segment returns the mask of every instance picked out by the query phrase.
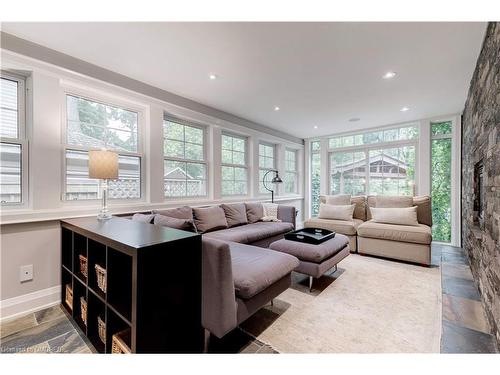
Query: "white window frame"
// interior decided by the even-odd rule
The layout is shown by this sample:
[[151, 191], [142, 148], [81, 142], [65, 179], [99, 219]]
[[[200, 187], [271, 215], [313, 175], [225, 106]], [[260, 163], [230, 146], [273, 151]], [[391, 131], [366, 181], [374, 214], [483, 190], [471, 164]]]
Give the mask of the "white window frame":
[[[269, 194], [271, 193], [269, 192], [262, 192], [260, 191], [260, 187], [262, 182], [260, 179], [260, 171], [264, 171], [275, 170], [277, 169], [277, 145], [275, 144], [263, 141], [259, 141], [258, 144], [259, 146], [257, 152], [258, 150], [258, 171], [259, 169], [258, 177], [259, 181], [258, 186], [258, 194], [259, 196], [263, 196]], [[261, 167], [260, 162], [260, 145], [264, 145], [273, 148], [273, 167], [271, 168], [267, 168]], [[275, 195], [279, 195], [277, 193], [278, 188], [276, 191], [275, 189]]]
[[[244, 168], [246, 175], [246, 194], [240, 195], [242, 194], [222, 194], [222, 172], [221, 175], [221, 181], [220, 179], [221, 187], [221, 197], [245, 197], [249, 195], [249, 165], [248, 146], [249, 142], [247, 137], [229, 132], [225, 131], [221, 131], [221, 172], [223, 167], [227, 167]], [[244, 153], [245, 158], [244, 165], [239, 164], [227, 163], [222, 162], [222, 136], [226, 136], [243, 140], [245, 149]]]
[[0, 70], [0, 77], [8, 80], [15, 81], [18, 86], [17, 94], [18, 98], [18, 131], [17, 138], [4, 137], [0, 137], [0, 143], [7, 143], [21, 146], [21, 198], [19, 202], [0, 202], [2, 209], [17, 209], [27, 207], [29, 198], [28, 194], [29, 194], [28, 166], [29, 144], [27, 137], [27, 127], [26, 123], [27, 115], [27, 105], [26, 101], [27, 95], [27, 88], [26, 77], [8, 71]]
[[145, 163], [145, 156], [143, 151], [144, 139], [143, 129], [144, 117], [144, 108], [100, 94], [92, 92], [92, 93], [71, 87], [64, 87], [62, 95], [61, 134], [62, 150], [61, 191], [61, 201], [67, 204], [75, 204], [75, 202], [79, 205], [86, 203], [90, 205], [101, 199], [99, 196], [95, 199], [67, 199], [66, 194], [67, 190], [66, 183], [67, 174], [66, 151], [76, 151], [87, 152], [96, 148], [68, 144], [67, 139], [67, 96], [72, 96], [109, 106], [117, 107], [129, 111], [137, 113], [138, 117], [137, 132], [137, 152], [131, 152], [119, 150], [109, 149], [111, 151], [115, 151], [120, 156], [139, 157], [140, 195], [138, 198], [109, 198], [108, 203], [112, 205], [114, 201], [122, 204], [126, 202], [138, 202], [145, 201], [146, 192]]
[[[207, 134], [207, 126], [188, 120], [183, 119], [179, 117], [164, 113], [162, 124], [162, 128], [163, 140], [162, 144], [163, 158], [163, 162], [162, 187], [164, 199], [168, 201], [177, 200], [191, 200], [194, 198], [208, 198], [210, 193], [209, 191], [210, 179], [208, 159]], [[198, 164], [205, 164], [205, 195], [165, 196], [165, 190], [164, 186], [165, 182], [164, 178], [165, 174], [165, 161], [183, 162]], [[164, 125], [165, 121], [170, 121], [175, 122], [181, 125], [201, 129], [203, 132], [203, 160], [199, 160], [166, 156], [164, 150], [165, 135], [164, 130]]]
[[397, 148], [407, 146], [413, 146], [415, 149], [415, 175], [412, 196], [416, 195], [418, 184], [419, 160], [418, 151], [419, 153], [418, 145], [420, 137], [420, 132], [417, 138], [406, 140], [399, 140], [373, 143], [364, 145], [358, 145], [330, 148], [330, 139], [339, 137], [362, 134], [395, 129], [404, 128], [412, 126], [419, 129], [418, 123], [409, 123], [407, 124], [402, 124], [399, 126], [393, 126], [381, 128], [366, 129], [365, 131], [357, 131], [328, 137], [328, 151], [327, 176], [328, 180], [327, 184], [328, 194], [331, 194], [331, 172], [332, 170], [331, 155], [335, 153], [350, 152], [365, 152], [367, 162], [365, 182], [365, 195], [369, 195], [370, 180], [369, 161], [369, 151], [390, 148]]
[[[442, 139], [451, 139], [451, 182], [450, 186], [451, 194], [450, 198], [451, 218], [450, 227], [451, 225], [451, 237], [450, 242], [432, 241], [434, 242], [454, 246], [460, 246], [460, 238], [461, 234], [460, 221], [460, 196], [459, 191], [461, 184], [460, 160], [456, 161], [456, 155], [461, 153], [460, 146], [459, 129], [455, 118], [438, 118], [429, 120], [430, 147], [429, 168], [429, 173], [432, 173], [432, 141]], [[434, 135], [432, 133], [432, 124], [444, 123], [442, 122], [451, 122], [451, 133]], [[432, 198], [432, 177], [431, 181], [429, 194]]]
[[[291, 193], [286, 191], [286, 187], [284, 187], [283, 192], [284, 190], [284, 194], [298, 194], [299, 190], [299, 178], [298, 161], [298, 157], [299, 153], [297, 149], [290, 148], [286, 147], [285, 150], [285, 177], [287, 173], [288, 174], [293, 174], [294, 176], [294, 189]], [[294, 160], [294, 170], [288, 170], [288, 164], [287, 153], [291, 152], [295, 155]]]

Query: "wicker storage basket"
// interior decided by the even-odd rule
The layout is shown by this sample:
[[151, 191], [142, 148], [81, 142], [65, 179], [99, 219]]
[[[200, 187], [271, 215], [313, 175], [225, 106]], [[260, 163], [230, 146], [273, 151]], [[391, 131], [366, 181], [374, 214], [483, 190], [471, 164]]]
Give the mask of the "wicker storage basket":
[[86, 278], [88, 274], [88, 268], [87, 257], [83, 256], [85, 255], [80, 254], [79, 257], [80, 267], [80, 271]]
[[100, 316], [97, 317], [98, 323], [98, 334], [101, 341], [105, 344], [106, 342], [106, 327], [105, 323], [101, 318]]
[[130, 354], [131, 352], [130, 348], [129, 347], [126, 343], [126, 342], [130, 342], [130, 329], [126, 329], [126, 330], [120, 332], [112, 336], [112, 348], [111, 353], [114, 354]]
[[73, 307], [73, 293], [72, 289], [71, 284], [66, 284], [66, 285], [65, 301], [67, 305], [72, 311]]
[[81, 298], [80, 296], [81, 314], [81, 318], [84, 324], [87, 325], [87, 303], [84, 297], [82, 296]]
[[97, 279], [97, 284], [100, 289], [105, 293], [106, 293], [106, 269], [97, 264], [95, 264], [96, 275]]

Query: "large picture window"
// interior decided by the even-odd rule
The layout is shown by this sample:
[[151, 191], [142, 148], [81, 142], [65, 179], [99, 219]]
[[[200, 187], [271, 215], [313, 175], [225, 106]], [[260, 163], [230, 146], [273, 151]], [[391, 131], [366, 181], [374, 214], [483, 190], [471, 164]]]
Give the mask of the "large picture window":
[[[275, 150], [275, 145], [264, 143], [259, 143], [259, 194], [265, 194], [270, 192], [264, 187], [263, 180], [264, 176], [269, 170], [276, 169]], [[269, 173], [266, 178], [266, 184], [269, 188], [273, 177], [273, 173]]]
[[298, 175], [297, 150], [285, 149], [285, 170], [284, 187], [285, 193], [290, 194], [294, 194], [298, 193]]
[[99, 181], [88, 177], [88, 151], [92, 149], [107, 149], [119, 153], [119, 178], [109, 182], [108, 194], [110, 199], [137, 199], [141, 197], [141, 155], [139, 146], [138, 127], [138, 113], [134, 111], [120, 107], [106, 104], [79, 96], [68, 94], [66, 98], [66, 137], [65, 160], [66, 171], [65, 186], [65, 199], [70, 200], [79, 200], [96, 199], [100, 198]]
[[0, 178], [0, 200], [2, 205], [17, 205], [23, 203], [25, 197], [26, 191], [27, 174], [25, 170], [26, 163], [27, 143], [25, 137], [25, 81], [23, 77], [3, 72], [1, 74], [0, 99]]
[[451, 242], [451, 216], [452, 212], [451, 201], [451, 181], [452, 161], [451, 157], [452, 149], [452, 121], [445, 121], [447, 122], [431, 123], [431, 177], [432, 216], [433, 220], [432, 234], [434, 241]]
[[229, 134], [222, 134], [221, 157], [221, 196], [247, 195], [248, 178], [246, 150], [247, 146], [246, 138]]
[[174, 118], [166, 117], [163, 124], [164, 128], [164, 193], [165, 197], [198, 197], [207, 195], [207, 168], [205, 156], [205, 131], [204, 127], [193, 124]]
[[415, 177], [416, 144], [415, 140], [418, 136], [418, 129], [412, 126], [338, 137], [333, 138], [329, 140], [330, 151], [330, 194], [337, 194], [346, 193], [353, 195], [414, 195]]

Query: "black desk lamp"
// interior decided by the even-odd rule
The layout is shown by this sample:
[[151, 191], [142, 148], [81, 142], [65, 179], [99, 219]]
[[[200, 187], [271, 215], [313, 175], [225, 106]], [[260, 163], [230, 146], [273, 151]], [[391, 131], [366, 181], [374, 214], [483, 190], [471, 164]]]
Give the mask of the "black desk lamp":
[[271, 169], [266, 172], [263, 177], [263, 184], [264, 188], [270, 192], [271, 192], [272, 202], [273, 204], [274, 202], [274, 190], [268, 188], [266, 184], [266, 178], [269, 173], [274, 172], [275, 174], [272, 180], [271, 179], [271, 183], [276, 184], [281, 183], [283, 182], [281, 178], [279, 177], [278, 170]]

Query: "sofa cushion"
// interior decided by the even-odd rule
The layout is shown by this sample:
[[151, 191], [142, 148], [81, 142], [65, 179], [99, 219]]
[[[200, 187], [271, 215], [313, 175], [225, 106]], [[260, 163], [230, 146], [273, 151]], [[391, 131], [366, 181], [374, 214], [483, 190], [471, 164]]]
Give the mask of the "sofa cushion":
[[310, 244], [293, 241], [291, 241], [284, 239], [273, 242], [270, 246], [271, 249], [289, 254], [294, 256], [301, 260], [316, 263], [320, 263], [341, 251], [344, 248], [349, 244], [349, 239], [345, 235], [337, 234], [334, 238], [319, 244]]
[[358, 219], [363, 221], [366, 220], [366, 197], [364, 196], [352, 196], [351, 199], [351, 204], [355, 204], [355, 208], [353, 213], [353, 217], [354, 219]]
[[359, 237], [383, 239], [394, 241], [415, 243], [424, 244], [430, 244], [432, 240], [431, 227], [419, 223], [418, 226], [412, 226], [377, 223], [371, 220], [360, 224], [357, 231]]
[[251, 243], [274, 236], [286, 233], [293, 230], [293, 224], [286, 222], [259, 222], [251, 224], [216, 231], [206, 234], [206, 237], [213, 238], [221, 240], [230, 241], [247, 244], [247, 243]]
[[227, 205], [225, 204], [221, 204], [221, 207], [224, 211], [227, 222], [229, 228], [240, 225], [246, 224], [248, 223], [246, 211], [246, 207], [244, 203], [239, 204], [233, 204]]
[[137, 213], [132, 216], [132, 220], [141, 222], [148, 223], [150, 224], [153, 220], [155, 216], [155, 214], [143, 214]]
[[418, 196], [413, 198], [413, 205], [417, 205], [417, 215], [419, 223], [430, 226], [432, 226], [432, 215], [431, 198], [428, 196]]
[[229, 246], [231, 254], [232, 270], [236, 294], [237, 298], [250, 299], [290, 273], [299, 265], [298, 259], [293, 256], [275, 251], [261, 248], [253, 246], [230, 242]]
[[413, 198], [410, 196], [375, 196], [375, 207], [380, 208], [394, 208], [413, 207]]
[[349, 205], [351, 204], [345, 205], [338, 205], [326, 204], [320, 203], [320, 205], [318, 217], [322, 219], [328, 219], [349, 221], [353, 221], [353, 213], [355, 208], [355, 204]]
[[417, 218], [417, 206], [412, 207], [390, 208], [386, 208], [372, 207], [371, 210], [373, 219], [372, 220], [376, 222], [381, 223], [401, 225], [406, 225], [415, 226], [419, 224]]
[[199, 233], [204, 233], [221, 229], [227, 228], [228, 226], [225, 215], [224, 211], [221, 207], [215, 206], [210, 207], [201, 207], [193, 208], [193, 213], [195, 225]]
[[327, 195], [326, 194], [324, 203], [332, 205], [349, 205], [351, 202], [351, 195], [349, 194], [339, 194], [337, 195]]
[[304, 222], [304, 227], [309, 228], [317, 228], [329, 230], [334, 231], [341, 234], [348, 235], [356, 235], [358, 226], [364, 222], [358, 219], [354, 219], [351, 221], [335, 220], [315, 218], [310, 218]]
[[193, 215], [192, 208], [188, 206], [183, 206], [183, 207], [168, 209], [157, 210], [153, 210], [152, 213], [180, 219], [193, 219]]
[[247, 217], [248, 223], [255, 223], [261, 220], [264, 215], [262, 203], [245, 203]]
[[191, 232], [196, 232], [196, 228], [192, 219], [181, 219], [158, 214], [154, 215], [154, 219], [153, 223], [156, 225], [168, 227]]

